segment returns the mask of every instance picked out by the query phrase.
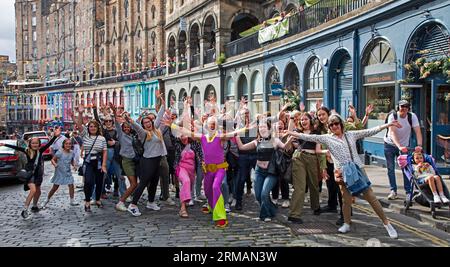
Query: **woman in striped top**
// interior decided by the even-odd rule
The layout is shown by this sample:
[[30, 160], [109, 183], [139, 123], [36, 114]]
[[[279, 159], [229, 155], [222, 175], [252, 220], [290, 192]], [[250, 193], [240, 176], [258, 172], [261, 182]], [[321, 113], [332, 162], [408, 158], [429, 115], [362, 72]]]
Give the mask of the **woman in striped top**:
[[88, 123], [87, 129], [82, 124], [84, 107], [77, 107], [79, 115], [76, 122], [78, 129], [80, 129], [83, 140], [84, 160], [83, 164], [85, 204], [85, 211], [90, 213], [90, 202], [94, 185], [95, 185], [95, 191], [96, 205], [99, 207], [104, 207], [100, 200], [104, 179], [104, 174], [108, 172], [106, 167], [107, 159], [107, 152], [106, 139], [101, 134], [100, 126], [97, 121], [93, 120]]
[[[317, 135], [312, 135], [293, 132], [292, 130], [287, 133], [302, 140], [315, 142], [323, 144], [327, 146], [335, 165], [335, 181], [339, 184], [343, 199], [343, 208], [344, 222], [343, 226], [339, 228], [338, 232], [345, 233], [350, 231], [352, 197], [345, 185], [342, 176], [342, 166], [351, 161], [352, 161], [364, 171], [363, 164], [358, 156], [353, 158], [352, 155], [358, 155], [356, 145], [356, 140], [375, 135], [379, 132], [391, 126], [402, 128], [401, 124], [395, 120], [387, 124], [364, 130], [346, 132], [344, 129], [344, 121], [338, 114], [332, 114], [328, 120], [328, 126], [333, 134]], [[391, 238], [398, 238], [397, 232], [389, 222], [382, 209], [381, 205], [370, 187], [366, 191], [362, 193], [363, 198], [370, 204], [382, 221]]]

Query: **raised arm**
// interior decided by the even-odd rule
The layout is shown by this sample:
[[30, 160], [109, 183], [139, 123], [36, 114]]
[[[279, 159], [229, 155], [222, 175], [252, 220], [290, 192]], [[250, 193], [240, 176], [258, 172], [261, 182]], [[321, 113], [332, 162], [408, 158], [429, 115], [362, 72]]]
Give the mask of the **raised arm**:
[[[56, 140], [57, 138], [55, 134], [50, 141], [42, 147], [39, 150], [40, 153], [42, 153], [46, 151]], [[59, 128], [58, 131], [61, 131]]]
[[75, 122], [80, 133], [84, 131], [83, 120], [83, 113], [84, 109], [80, 106], [81, 107], [76, 107], [75, 110], [78, 111], [78, 116], [75, 121]]
[[402, 128], [401, 124], [398, 121], [394, 120], [389, 123], [379, 126], [374, 127], [369, 129], [354, 131], [347, 132], [352, 134], [355, 140], [361, 139], [367, 137], [372, 136], [380, 132], [381, 131], [390, 127], [393, 128]]
[[302, 140], [307, 141], [319, 143], [324, 144], [328, 146], [331, 138], [329, 135], [323, 135], [307, 134], [299, 133], [291, 131], [288, 131], [288, 134]]
[[94, 117], [96, 121], [100, 124], [101, 124], [101, 123], [100, 119], [98, 115], [98, 111], [96, 106], [94, 106], [93, 109]]
[[236, 142], [238, 146], [239, 150], [246, 151], [250, 150], [254, 150], [257, 146], [257, 142], [258, 141], [254, 140], [246, 144], [243, 144], [239, 136], [236, 136]]
[[129, 114], [128, 113], [124, 113], [124, 117], [127, 122], [130, 123], [131, 128], [136, 131], [137, 135], [138, 135], [139, 139], [143, 140], [145, 142], [147, 134], [147, 131], [142, 128], [141, 125], [140, 125], [130, 118]]
[[26, 153], [25, 149], [21, 147], [8, 144], [0, 143], [0, 147], [3, 146], [16, 150], [21, 152]]

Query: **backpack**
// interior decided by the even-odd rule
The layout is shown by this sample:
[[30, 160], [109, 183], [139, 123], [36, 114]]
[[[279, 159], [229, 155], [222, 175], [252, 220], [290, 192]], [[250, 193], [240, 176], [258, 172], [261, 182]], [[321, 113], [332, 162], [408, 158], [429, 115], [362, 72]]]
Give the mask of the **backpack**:
[[144, 146], [145, 142], [141, 142], [137, 134], [133, 134], [132, 137], [132, 144], [135, 155], [134, 161], [137, 162], [143, 157], [144, 151]]
[[[385, 123], [388, 123], [389, 116], [392, 114], [394, 118], [394, 120], [397, 120], [398, 119], [398, 115], [396, 110], [392, 110], [387, 116], [385, 120]], [[412, 114], [413, 113], [409, 112], [407, 114], [408, 121], [410, 125], [411, 129], [412, 127]], [[387, 138], [388, 134], [389, 130], [388, 131], [387, 129], [385, 137], [386, 136]]]

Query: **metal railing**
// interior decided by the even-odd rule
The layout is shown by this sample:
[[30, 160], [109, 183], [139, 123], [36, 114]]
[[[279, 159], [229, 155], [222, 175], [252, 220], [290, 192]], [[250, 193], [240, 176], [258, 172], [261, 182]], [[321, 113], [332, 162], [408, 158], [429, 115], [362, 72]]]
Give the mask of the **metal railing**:
[[[331, 20], [341, 17], [348, 13], [361, 8], [364, 6], [378, 0], [322, 0], [316, 4], [294, 14], [287, 18], [289, 21], [289, 32], [287, 35], [266, 43], [264, 45], [272, 43], [281, 40], [285, 38], [308, 30], [319, 26]], [[226, 56], [231, 57], [260, 48], [261, 46], [258, 41], [258, 32], [257, 32], [249, 36], [230, 42], [225, 45]]]
[[199, 54], [195, 54], [191, 56], [191, 62], [190, 66], [191, 68], [196, 67], [200, 65], [200, 54], [198, 53]]
[[208, 64], [209, 63], [215, 62], [216, 56], [216, 49], [214, 48], [210, 49], [209, 49], [205, 51], [204, 60], [204, 64]]

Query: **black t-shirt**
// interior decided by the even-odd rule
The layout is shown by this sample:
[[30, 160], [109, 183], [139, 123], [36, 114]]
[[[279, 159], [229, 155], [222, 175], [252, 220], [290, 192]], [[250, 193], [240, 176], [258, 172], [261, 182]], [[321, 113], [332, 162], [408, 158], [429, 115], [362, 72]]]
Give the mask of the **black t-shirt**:
[[[316, 148], [316, 142], [306, 141], [298, 139], [296, 142], [299, 144], [299, 148], [297, 149], [304, 149], [315, 150]], [[311, 134], [316, 134], [316, 135], [320, 134], [320, 132], [316, 130], [314, 130], [309, 133]], [[295, 131], [301, 133], [302, 131], [296, 129]]]

